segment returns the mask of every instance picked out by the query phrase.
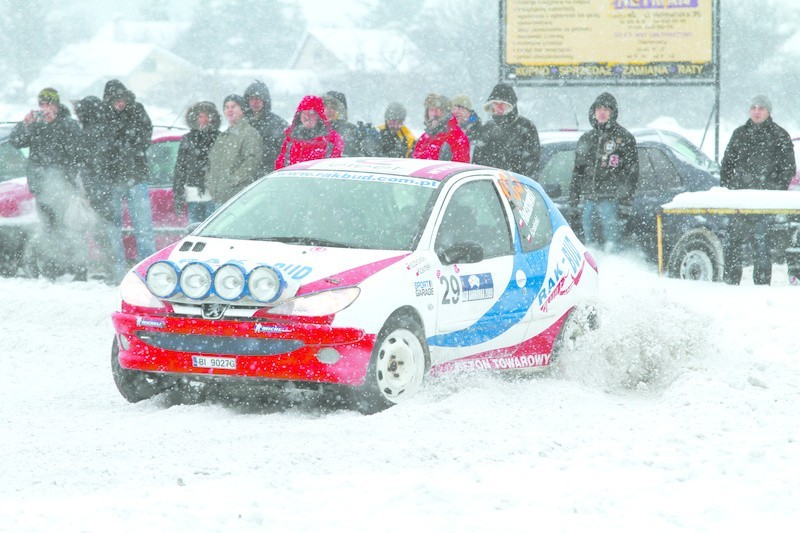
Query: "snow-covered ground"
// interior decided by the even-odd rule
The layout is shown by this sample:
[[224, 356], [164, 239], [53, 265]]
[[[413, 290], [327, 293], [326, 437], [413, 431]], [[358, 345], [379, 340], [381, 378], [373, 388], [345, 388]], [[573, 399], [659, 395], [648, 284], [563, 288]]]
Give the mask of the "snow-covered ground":
[[523, 378], [466, 375], [448, 376], [429, 383], [419, 400], [372, 416], [328, 408], [313, 401], [253, 404], [222, 400], [175, 406], [166, 397], [129, 405], [117, 393], [108, 368], [115, 290], [96, 282], [72, 283], [0, 278], [0, 481], [0, 531], [441, 531], [627, 531], [789, 531], [800, 522], [800, 423], [800, 339], [797, 324], [800, 289], [788, 286], [779, 266], [773, 286], [706, 284], [659, 278], [652, 269], [629, 258], [599, 255], [602, 280], [602, 322], [552, 374]]

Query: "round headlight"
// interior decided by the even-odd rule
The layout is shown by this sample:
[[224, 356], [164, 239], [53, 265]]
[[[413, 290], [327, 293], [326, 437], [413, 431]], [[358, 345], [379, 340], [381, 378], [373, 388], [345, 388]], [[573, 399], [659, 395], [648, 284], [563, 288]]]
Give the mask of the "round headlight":
[[252, 298], [261, 302], [268, 303], [273, 301], [278, 298], [283, 287], [283, 279], [279, 272], [273, 268], [268, 266], [259, 266], [252, 270], [248, 277], [248, 286], [249, 292]]
[[175, 294], [178, 290], [179, 272], [176, 265], [167, 261], [159, 261], [152, 264], [148, 269], [146, 275], [146, 284], [151, 293], [157, 297], [162, 298], [167, 298]]
[[215, 272], [213, 285], [215, 293], [221, 298], [227, 300], [235, 300], [241, 298], [244, 292], [245, 286], [245, 272], [243, 268], [237, 265], [231, 264], [225, 264]]
[[212, 274], [210, 269], [205, 263], [191, 263], [182, 269], [180, 276], [180, 287], [185, 296], [192, 299], [203, 299], [208, 295], [211, 289], [212, 279]]

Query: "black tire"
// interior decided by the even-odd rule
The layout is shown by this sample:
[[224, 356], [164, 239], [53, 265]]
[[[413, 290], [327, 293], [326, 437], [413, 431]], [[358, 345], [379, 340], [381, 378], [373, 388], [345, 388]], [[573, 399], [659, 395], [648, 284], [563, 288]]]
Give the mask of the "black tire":
[[428, 348], [422, 329], [416, 320], [404, 315], [390, 317], [384, 325], [379, 334], [373, 351], [364, 384], [353, 392], [353, 397], [356, 409], [365, 414], [372, 414], [386, 409], [396, 404], [414, 397], [419, 391], [430, 364]]
[[164, 376], [154, 373], [125, 369], [120, 366], [118, 342], [115, 336], [112, 346], [111, 355], [111, 366], [113, 378], [116, 386], [121, 395], [130, 403], [136, 403], [153, 397], [173, 387], [178, 382], [175, 378]]
[[674, 278], [701, 281], [722, 281], [723, 275], [723, 254], [721, 241], [715, 235], [706, 229], [698, 228], [690, 231], [683, 235], [670, 253], [667, 270], [668, 275]]
[[596, 330], [599, 326], [599, 322], [597, 312], [594, 306], [586, 305], [588, 306], [576, 306], [570, 312], [563, 325], [555, 342], [551, 353], [550, 366], [562, 355], [569, 352], [574, 349], [579, 339], [590, 330]]

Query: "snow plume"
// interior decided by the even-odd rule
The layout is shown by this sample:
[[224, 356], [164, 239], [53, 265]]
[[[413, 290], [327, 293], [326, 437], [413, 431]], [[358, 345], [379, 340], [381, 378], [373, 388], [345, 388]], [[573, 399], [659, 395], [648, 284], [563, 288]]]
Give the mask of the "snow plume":
[[[641, 275], [652, 277], [652, 273], [643, 270], [615, 278], [615, 285], [601, 287], [603, 303], [597, 309], [599, 326], [596, 330], [588, 331], [576, 344], [574, 349], [561, 355], [554, 364], [553, 376], [576, 381], [611, 391], [627, 390], [662, 391], [672, 383], [680, 374], [693, 365], [700, 355], [709, 352], [711, 337], [709, 327], [713, 328], [711, 317], [674, 301], [666, 292], [666, 288], [640, 285], [633, 277]], [[637, 263], [620, 263], [618, 258], [604, 257], [607, 269], [624, 264], [629, 268]]]

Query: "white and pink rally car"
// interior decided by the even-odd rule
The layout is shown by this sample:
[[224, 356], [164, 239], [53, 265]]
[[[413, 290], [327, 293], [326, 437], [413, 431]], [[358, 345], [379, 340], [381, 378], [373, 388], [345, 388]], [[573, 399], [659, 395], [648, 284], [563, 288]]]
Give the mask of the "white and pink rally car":
[[119, 307], [112, 316], [116, 334], [112, 350], [112, 370], [119, 392], [131, 402], [147, 399], [184, 381], [266, 381], [351, 391], [356, 404], [374, 412], [413, 397], [427, 375], [456, 369], [507, 370], [546, 368], [561, 349], [593, 318], [589, 310], [598, 290], [598, 266], [538, 184], [532, 179], [497, 169], [450, 162], [371, 158], [342, 158], [298, 164], [270, 174], [239, 193], [187, 237], [138, 264], [121, 283]]

